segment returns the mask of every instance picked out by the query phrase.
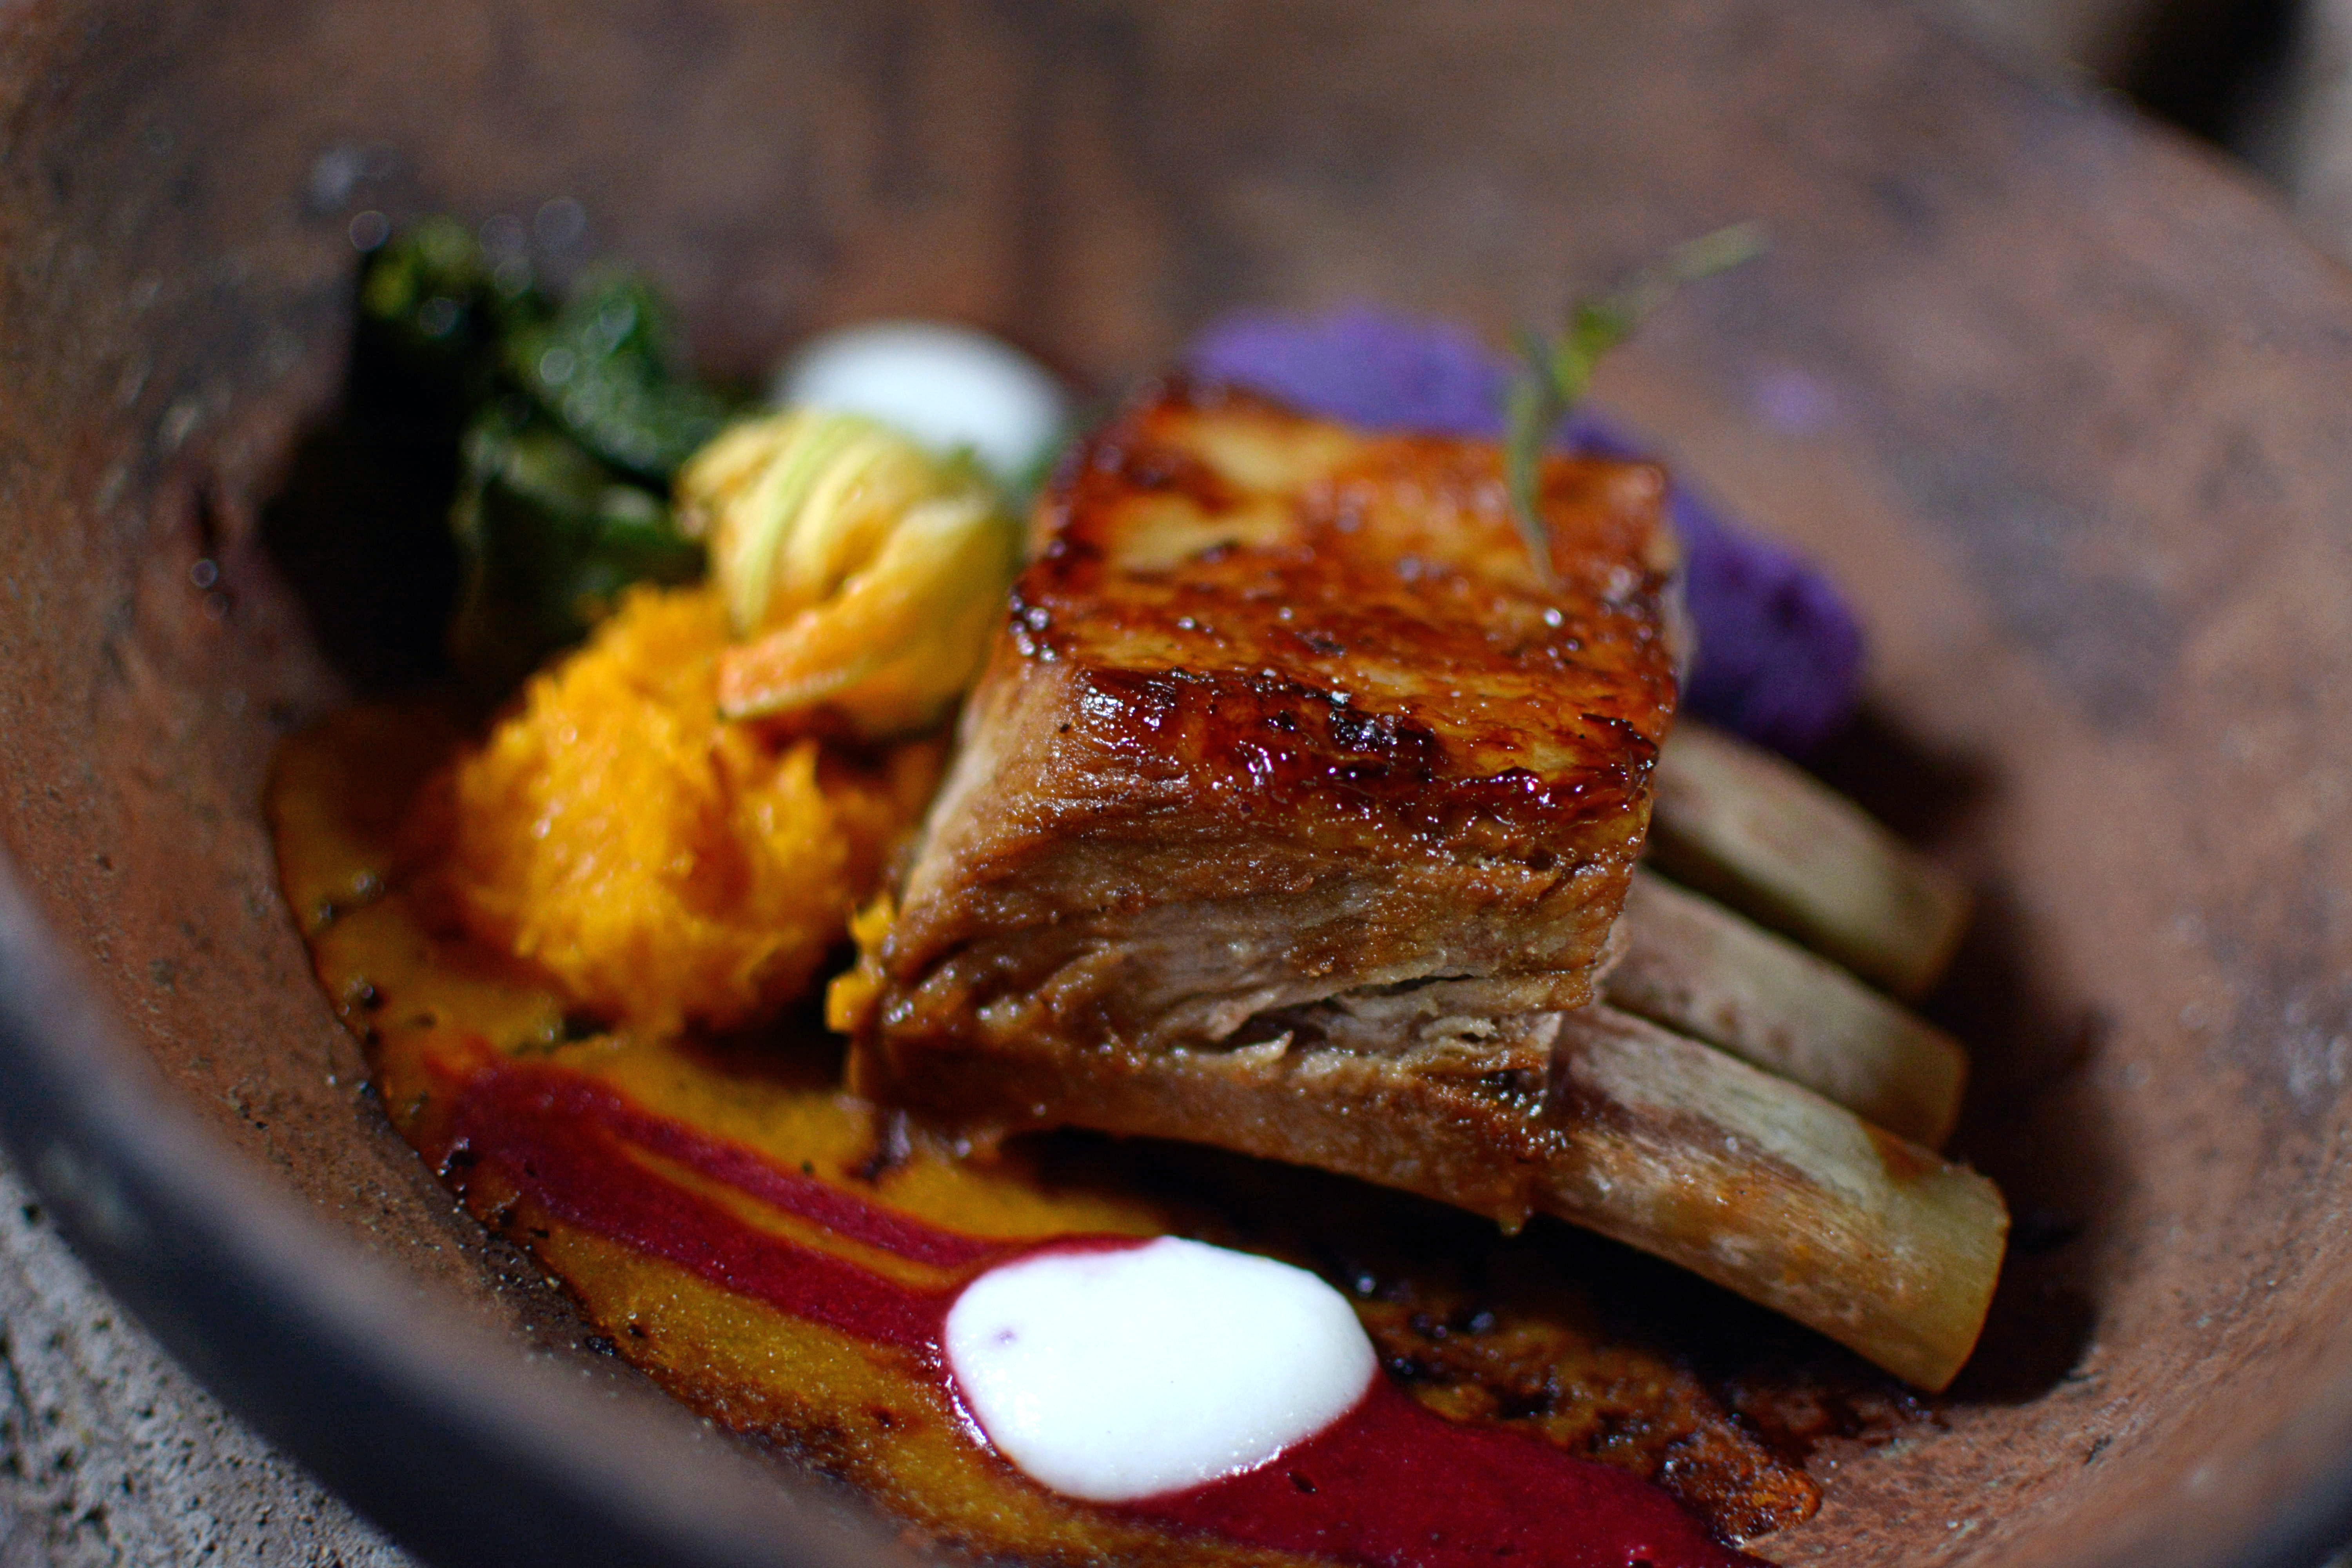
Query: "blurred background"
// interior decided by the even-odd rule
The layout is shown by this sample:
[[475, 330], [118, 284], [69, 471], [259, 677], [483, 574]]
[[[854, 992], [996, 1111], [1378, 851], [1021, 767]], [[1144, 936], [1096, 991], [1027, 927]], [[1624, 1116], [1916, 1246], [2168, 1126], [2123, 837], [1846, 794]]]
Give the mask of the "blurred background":
[[2115, 95], [2242, 160], [2280, 189], [2314, 239], [2339, 257], [2352, 260], [2352, 0], [1914, 0], [1922, 9], [1999, 58], [2032, 76]]

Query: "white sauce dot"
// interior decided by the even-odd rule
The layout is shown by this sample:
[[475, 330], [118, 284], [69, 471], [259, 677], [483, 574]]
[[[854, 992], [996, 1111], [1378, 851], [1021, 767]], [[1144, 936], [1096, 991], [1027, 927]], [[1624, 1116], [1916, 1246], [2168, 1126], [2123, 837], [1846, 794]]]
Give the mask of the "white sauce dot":
[[1095, 1252], [1048, 1252], [1011, 1262], [978, 1278], [960, 1295], [946, 1321], [946, 1351], [959, 1391], [991, 1441], [1015, 1466], [1051, 1490], [1090, 1500], [1113, 1503], [1181, 1489], [1251, 1468], [1328, 1426], [1359, 1403], [1378, 1369], [1374, 1350], [1346, 1299], [1315, 1275], [1274, 1260], [1172, 1237], [1133, 1247]]
[[1055, 378], [1026, 355], [984, 332], [940, 323], [893, 321], [844, 329], [813, 339], [790, 359], [776, 376], [772, 401], [868, 416], [940, 452], [966, 446], [1001, 479], [1016, 479], [1045, 455], [1064, 432], [1069, 416], [1067, 399]]

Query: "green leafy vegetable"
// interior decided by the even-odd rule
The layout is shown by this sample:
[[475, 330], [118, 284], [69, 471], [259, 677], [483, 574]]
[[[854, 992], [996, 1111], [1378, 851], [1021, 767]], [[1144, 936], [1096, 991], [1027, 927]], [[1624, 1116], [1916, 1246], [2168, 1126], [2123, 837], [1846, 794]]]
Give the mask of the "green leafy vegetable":
[[581, 638], [632, 582], [688, 582], [702, 572], [701, 549], [675, 526], [667, 489], [677, 468], [742, 406], [740, 401], [677, 373], [665, 310], [647, 283], [618, 268], [592, 269], [560, 300], [542, 289], [524, 258], [492, 258], [463, 225], [443, 216], [418, 223], [372, 257], [360, 286], [361, 326], [410, 384], [463, 432], [450, 527], [462, 556], [461, 587], [448, 637], [451, 660], [468, 683], [495, 699], [551, 652]]
[[463, 437], [460, 486], [449, 520], [463, 556], [464, 578], [448, 639], [453, 661], [468, 680], [488, 694], [506, 691], [555, 650], [578, 641], [608, 612], [624, 589], [639, 581], [678, 584], [697, 579], [703, 571], [702, 549], [676, 531], [665, 499], [602, 461], [520, 398], [491, 403], [480, 411]]
[[608, 462], [663, 483], [736, 412], [736, 404], [695, 383], [672, 377], [668, 370], [671, 355], [660, 302], [642, 279], [606, 269], [584, 278], [552, 317], [516, 326], [504, 343], [505, 369], [576, 441]]
[[1541, 459], [1560, 422], [1584, 396], [1601, 357], [1623, 342], [1681, 286], [1740, 265], [1763, 252], [1765, 238], [1760, 225], [1747, 223], [1723, 228], [1673, 248], [1652, 266], [1638, 270], [1601, 294], [1577, 302], [1561, 331], [1548, 338], [1523, 328], [1516, 344], [1521, 362], [1507, 394], [1504, 473], [1514, 517], [1539, 579], [1549, 585], [1554, 580], [1549, 536], [1538, 507]]
[[504, 336], [551, 313], [546, 300], [533, 284], [527, 267], [505, 269], [503, 279], [466, 226], [446, 216], [426, 219], [382, 247], [369, 260], [360, 288], [361, 330], [390, 350], [393, 362], [446, 405], [471, 405], [494, 395], [499, 343]]

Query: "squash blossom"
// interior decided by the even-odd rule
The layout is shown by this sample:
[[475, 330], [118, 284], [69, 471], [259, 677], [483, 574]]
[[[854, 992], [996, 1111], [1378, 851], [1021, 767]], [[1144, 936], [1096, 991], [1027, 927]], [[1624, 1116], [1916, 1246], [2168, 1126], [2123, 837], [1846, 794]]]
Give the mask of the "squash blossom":
[[828, 715], [868, 741], [908, 734], [938, 723], [977, 678], [1019, 563], [1019, 530], [980, 468], [961, 455], [940, 459], [887, 426], [859, 416], [796, 408], [737, 425], [718, 436], [681, 468], [675, 486], [678, 517], [687, 533], [703, 540], [737, 645], [721, 657], [718, 689], [720, 710], [729, 720]]

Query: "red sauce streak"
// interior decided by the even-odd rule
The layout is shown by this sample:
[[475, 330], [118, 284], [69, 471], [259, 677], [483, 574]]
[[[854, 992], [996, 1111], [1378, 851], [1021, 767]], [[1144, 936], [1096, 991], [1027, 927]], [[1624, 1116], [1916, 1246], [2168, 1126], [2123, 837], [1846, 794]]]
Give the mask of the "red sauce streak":
[[1383, 1376], [1354, 1410], [1327, 1429], [1251, 1471], [1181, 1493], [1127, 1506], [1120, 1511], [1252, 1546], [1391, 1568], [1495, 1568], [1498, 1563], [1539, 1568], [1721, 1568], [1757, 1561], [1722, 1547], [1663, 1492], [1628, 1471], [1567, 1455], [1539, 1439], [1501, 1429], [1462, 1426], [1435, 1415]]
[[782, 1311], [875, 1342], [914, 1352], [940, 1369], [944, 1304], [819, 1249], [755, 1228], [710, 1198], [661, 1178], [630, 1157], [632, 1144], [670, 1159], [725, 1184], [752, 1164], [762, 1168], [761, 1187], [741, 1189], [784, 1212], [829, 1225], [835, 1217], [863, 1220], [838, 1232], [895, 1253], [910, 1241], [931, 1262], [935, 1248], [981, 1259], [1022, 1249], [920, 1227], [747, 1152], [636, 1110], [616, 1092], [575, 1074], [541, 1065], [497, 1064], [481, 1069], [460, 1085], [445, 1173], [473, 1163], [495, 1167], [556, 1217], [682, 1268], [726, 1290], [763, 1301]]
[[506, 1066], [484, 1076], [493, 1081], [469, 1086], [467, 1097], [505, 1124], [518, 1126], [570, 1121], [598, 1127], [614, 1138], [643, 1148], [755, 1199], [850, 1239], [919, 1264], [953, 1268], [989, 1263], [1026, 1248], [1023, 1244], [968, 1237], [929, 1226], [860, 1199], [810, 1174], [784, 1167], [750, 1149], [712, 1137], [675, 1120], [645, 1113], [605, 1086], [562, 1068]]
[[[971, 1237], [919, 1224], [740, 1147], [637, 1109], [612, 1089], [558, 1067], [493, 1059], [450, 1087], [454, 1106], [444, 1173], [487, 1164], [559, 1218], [799, 1318], [908, 1352], [954, 1393], [942, 1345], [944, 1318], [961, 1288], [918, 1291], [820, 1250], [756, 1228], [710, 1198], [664, 1180], [631, 1157], [632, 1148], [658, 1155], [754, 1200], [908, 1260], [974, 1275], [997, 1262], [1039, 1251], [1140, 1245], [1139, 1237], [1069, 1237], [1037, 1244]], [[1107, 1510], [1234, 1542], [1377, 1568], [1761, 1568], [1755, 1559], [1723, 1548], [1663, 1492], [1627, 1472], [1568, 1455], [1534, 1436], [1444, 1421], [1384, 1378], [1341, 1420], [1250, 1472]]]

